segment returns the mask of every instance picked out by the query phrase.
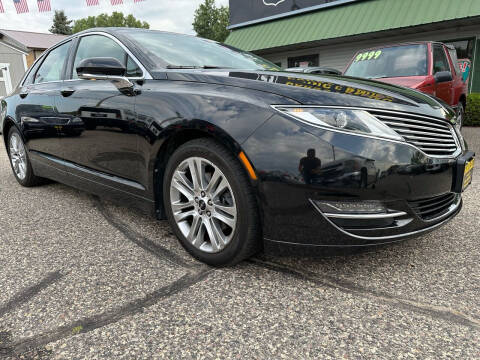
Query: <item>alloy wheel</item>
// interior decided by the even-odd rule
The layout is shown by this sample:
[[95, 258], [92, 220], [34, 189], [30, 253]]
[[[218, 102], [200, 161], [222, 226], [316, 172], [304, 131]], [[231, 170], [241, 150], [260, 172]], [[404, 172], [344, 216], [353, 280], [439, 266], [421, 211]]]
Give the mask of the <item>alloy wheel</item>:
[[20, 180], [24, 180], [26, 178], [27, 166], [27, 161], [25, 148], [23, 142], [20, 138], [18, 134], [14, 133], [10, 136], [9, 146], [10, 158], [13, 169], [16, 175]]
[[170, 184], [170, 202], [174, 219], [178, 227], [187, 240], [198, 249], [207, 253], [217, 253], [223, 250], [229, 243], [234, 235], [237, 223], [237, 211], [235, 199], [230, 183], [221, 170], [209, 160], [199, 157], [190, 157], [181, 162], [174, 171]]

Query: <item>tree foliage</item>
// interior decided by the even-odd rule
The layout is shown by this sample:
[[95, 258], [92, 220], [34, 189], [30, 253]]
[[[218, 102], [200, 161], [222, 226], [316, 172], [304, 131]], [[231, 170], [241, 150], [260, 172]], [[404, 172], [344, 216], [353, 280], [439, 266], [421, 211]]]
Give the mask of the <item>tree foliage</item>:
[[467, 98], [466, 115], [465, 113], [466, 117], [463, 124], [466, 126], [480, 126], [480, 94], [478, 93], [471, 93]]
[[49, 31], [54, 34], [57, 34], [68, 35], [72, 34], [72, 27], [70, 26], [72, 22], [72, 20], [68, 20], [68, 19], [63, 10], [58, 11], [56, 9], [53, 20], [53, 24]]
[[198, 36], [209, 39], [221, 42], [224, 42], [228, 36], [230, 32], [227, 28], [229, 24], [229, 8], [225, 6], [217, 7], [215, 4], [215, 0], [205, 0], [203, 4], [202, 4], [196, 9], [194, 18], [193, 27]]
[[73, 33], [75, 33], [92, 28], [99, 27], [120, 27], [141, 28], [148, 29], [151, 27], [147, 22], [138, 20], [132, 15], [125, 16], [122, 12], [114, 12], [110, 15], [103, 13], [97, 16], [90, 16], [86, 18], [80, 19], [75, 21], [73, 28]]

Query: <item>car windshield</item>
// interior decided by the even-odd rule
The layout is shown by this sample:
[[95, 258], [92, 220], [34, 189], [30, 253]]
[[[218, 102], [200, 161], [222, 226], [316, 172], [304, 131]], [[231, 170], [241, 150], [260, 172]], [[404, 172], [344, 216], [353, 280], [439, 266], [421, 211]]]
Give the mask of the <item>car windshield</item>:
[[374, 79], [396, 77], [419, 76], [424, 76], [428, 75], [427, 64], [427, 46], [422, 43], [417, 45], [407, 45], [390, 47], [360, 52], [356, 55], [353, 61], [345, 73], [345, 75], [366, 78]]
[[197, 37], [186, 35], [149, 31], [124, 32], [123, 34], [127, 36], [138, 46], [155, 62], [167, 62], [169, 68], [223, 68], [249, 70], [260, 70], [281, 71], [281, 68], [274, 64], [251, 53], [239, 50], [223, 44]]

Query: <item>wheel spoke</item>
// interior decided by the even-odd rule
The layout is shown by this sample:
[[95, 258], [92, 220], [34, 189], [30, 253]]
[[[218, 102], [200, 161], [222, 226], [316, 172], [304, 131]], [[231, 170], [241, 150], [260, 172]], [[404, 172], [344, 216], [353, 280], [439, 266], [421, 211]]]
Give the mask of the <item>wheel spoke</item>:
[[215, 210], [218, 212], [227, 214], [233, 217], [237, 216], [236, 215], [236, 207], [234, 206], [226, 206], [215, 204]]
[[182, 222], [183, 221], [189, 217], [191, 216], [195, 216], [197, 214], [195, 210], [191, 210], [191, 211], [182, 212], [174, 213], [175, 220], [178, 222]]
[[204, 241], [204, 229], [203, 224], [202, 217], [197, 215], [198, 216], [194, 216], [192, 224], [188, 235], [187, 238], [192, 244], [193, 245], [198, 248], [203, 245]]
[[216, 212], [211, 215], [214, 217], [214, 218], [227, 225], [231, 228], [233, 229], [236, 223], [235, 218], [231, 218], [224, 215], [220, 213]]
[[189, 159], [188, 161], [188, 165], [191, 175], [193, 183], [193, 189], [199, 191], [204, 189], [204, 168], [200, 159], [199, 159], [193, 158], [195, 159]]
[[190, 183], [183, 173], [179, 171], [177, 171], [174, 176], [174, 178], [172, 181], [172, 185], [190, 201], [192, 201], [194, 196], [194, 192], [192, 187]]
[[225, 247], [225, 243], [223, 238], [223, 234], [219, 230], [212, 219], [208, 219], [204, 224], [208, 234], [213, 251], [217, 252], [221, 250]]
[[194, 206], [194, 203], [192, 199], [191, 201], [185, 202], [176, 201], [178, 202], [172, 202], [172, 209], [174, 213], [176, 213], [185, 210]]
[[18, 176], [19, 174], [19, 170], [20, 172], [19, 166], [19, 162], [17, 161], [15, 161], [13, 165], [15, 171]]
[[229, 187], [229, 185], [225, 178], [223, 177], [217, 188], [215, 190], [211, 198], [214, 200], [225, 190]]
[[17, 138], [14, 134], [11, 138], [11, 148], [12, 148], [14, 153], [17, 153], [18, 151], [18, 147]]
[[222, 176], [220, 172], [221, 171], [216, 170], [213, 174], [206, 188], [206, 192], [211, 195], [215, 187], [219, 181]]

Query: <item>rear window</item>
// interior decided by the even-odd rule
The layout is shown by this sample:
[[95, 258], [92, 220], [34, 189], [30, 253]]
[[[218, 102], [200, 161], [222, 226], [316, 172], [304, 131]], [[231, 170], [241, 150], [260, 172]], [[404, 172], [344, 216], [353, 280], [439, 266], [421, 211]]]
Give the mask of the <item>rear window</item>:
[[423, 44], [415, 44], [413, 45], [406, 45], [382, 48], [373, 50], [364, 51], [357, 53], [351, 64], [345, 73], [345, 75], [364, 78], [375, 79], [395, 77], [424, 76], [428, 75], [427, 49], [427, 45]]

